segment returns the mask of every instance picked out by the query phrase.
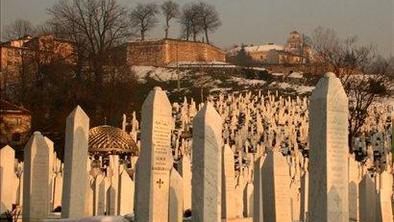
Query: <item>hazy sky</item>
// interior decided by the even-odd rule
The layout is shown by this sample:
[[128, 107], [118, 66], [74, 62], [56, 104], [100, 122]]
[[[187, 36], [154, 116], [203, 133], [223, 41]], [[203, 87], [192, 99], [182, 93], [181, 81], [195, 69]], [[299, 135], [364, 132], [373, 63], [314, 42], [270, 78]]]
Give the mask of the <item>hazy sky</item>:
[[[341, 37], [357, 35], [361, 43], [372, 43], [377, 46], [378, 52], [386, 56], [394, 54], [394, 0], [212, 0], [206, 1], [215, 5], [220, 14], [223, 25], [210, 38], [213, 42], [221, 47], [228, 47], [234, 44], [246, 43], [260, 44], [271, 42], [282, 44], [286, 41], [289, 32], [296, 30], [308, 34], [315, 28], [319, 26], [334, 28]], [[3, 26], [19, 18], [30, 20], [34, 25], [44, 22], [48, 17], [46, 9], [53, 4], [56, 0], [1, 0], [1, 18], [0, 22]], [[132, 7], [138, 2], [163, 2], [151, 0], [118, 0], [125, 6]], [[154, 31], [150, 33], [150, 37], [158, 38], [164, 35], [162, 23]], [[179, 33], [178, 29], [173, 28], [170, 32], [171, 37], [177, 37]], [[182, 4], [192, 0], [174, 0]]]

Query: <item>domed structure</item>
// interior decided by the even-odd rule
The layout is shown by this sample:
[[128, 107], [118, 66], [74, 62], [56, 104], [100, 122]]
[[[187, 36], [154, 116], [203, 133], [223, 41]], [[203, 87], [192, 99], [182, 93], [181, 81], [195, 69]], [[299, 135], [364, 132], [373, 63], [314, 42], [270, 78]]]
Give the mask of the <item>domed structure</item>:
[[101, 125], [103, 126], [98, 126], [93, 128], [89, 130], [89, 154], [101, 154], [103, 155], [108, 154], [125, 154], [138, 155], [138, 150], [137, 146], [135, 142], [129, 134], [118, 128], [106, 125]]

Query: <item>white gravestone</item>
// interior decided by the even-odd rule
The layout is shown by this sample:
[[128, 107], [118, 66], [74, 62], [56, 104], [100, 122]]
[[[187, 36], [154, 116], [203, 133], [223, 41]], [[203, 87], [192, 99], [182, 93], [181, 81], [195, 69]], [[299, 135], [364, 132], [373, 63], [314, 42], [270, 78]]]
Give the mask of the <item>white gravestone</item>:
[[308, 207], [308, 194], [309, 188], [308, 190], [309, 180], [309, 174], [307, 170], [302, 176], [301, 179], [301, 191], [300, 196], [301, 194], [300, 201], [300, 217], [301, 221], [307, 221], [307, 219], [308, 211], [307, 213]]
[[330, 222], [328, 221], [344, 222], [349, 222], [348, 189], [348, 109], [348, 99], [340, 81], [333, 73], [326, 73], [324, 77], [320, 79], [316, 87], [312, 93], [310, 105], [310, 163], [309, 168], [310, 172], [309, 177], [309, 203], [319, 202], [319, 204], [309, 204], [309, 221]]
[[191, 208], [191, 168], [190, 157], [186, 155], [183, 155], [179, 169], [182, 176], [183, 186], [183, 192], [184, 196], [183, 199], [183, 203], [184, 211], [192, 209]]
[[267, 155], [262, 167], [263, 193], [263, 207], [264, 205], [263, 215], [264, 221], [280, 222], [285, 221], [291, 221], [291, 213], [290, 190], [290, 182], [289, 167], [286, 158], [280, 152], [276, 151], [270, 151]]
[[248, 183], [245, 187], [244, 194], [243, 199], [244, 197], [244, 208], [243, 213], [244, 211], [244, 217], [252, 217], [253, 215], [253, 201], [254, 201], [253, 197], [254, 187], [252, 183]]
[[48, 195], [48, 200], [50, 204], [49, 203], [48, 210], [48, 214], [52, 212], [53, 208], [53, 198], [54, 180], [54, 162], [56, 158], [55, 157], [56, 153], [54, 153], [54, 144], [49, 138], [45, 137], [44, 138], [47, 144], [49, 151], [49, 162], [48, 175], [49, 177], [48, 182], [49, 180], [48, 188], [49, 186]]
[[134, 202], [134, 183], [130, 177], [126, 170], [125, 170], [121, 173], [120, 177], [119, 190], [119, 215], [123, 215], [130, 214], [133, 212]]
[[183, 185], [182, 178], [175, 168], [173, 168], [170, 173], [170, 178], [169, 199], [169, 220], [167, 221], [174, 222], [182, 222], [183, 220]]
[[62, 205], [62, 218], [71, 218], [69, 219], [81, 218], [85, 216], [85, 194], [88, 181], [87, 163], [88, 155], [88, 142], [89, 122], [89, 118], [83, 110], [78, 105], [67, 118], [66, 123], [65, 150], [64, 148], [64, 169], [63, 182]]
[[23, 207], [23, 221], [32, 222], [40, 221], [47, 218], [49, 214], [48, 210], [49, 208], [49, 170], [48, 172], [50, 154], [49, 149], [44, 137], [42, 136], [40, 132], [34, 132], [27, 144], [24, 151], [24, 168]]
[[370, 174], [365, 174], [363, 178], [359, 184], [359, 216], [360, 222], [365, 221], [375, 221], [376, 217], [376, 209], [377, 195], [375, 187], [375, 184]]
[[117, 155], [110, 155], [109, 158], [109, 167], [107, 170], [109, 173], [109, 178], [111, 182], [111, 185], [108, 192], [108, 197], [109, 199], [107, 208], [107, 215], [118, 215], [118, 206], [119, 190], [118, 192], [119, 186], [119, 156]]
[[141, 138], [141, 153], [137, 163], [136, 180], [136, 210], [135, 214], [137, 222], [164, 222], [168, 220], [169, 177], [170, 169], [172, 168], [171, 151], [171, 132], [174, 125], [172, 115], [171, 105], [165, 92], [159, 87], [155, 87], [149, 94], [145, 100], [142, 107]]
[[6, 146], [0, 149], [0, 215], [8, 210], [11, 211], [12, 209], [12, 204], [15, 203], [14, 196], [12, 191], [17, 185], [17, 181], [13, 180], [15, 172], [14, 173], [15, 150], [9, 146]]
[[221, 180], [222, 142], [222, 125], [221, 118], [212, 105], [208, 102], [204, 106], [196, 115], [193, 121], [193, 133], [192, 156], [192, 217], [194, 222], [203, 222], [207, 221], [212, 222], [221, 222]]
[[61, 206], [61, 201], [63, 186], [63, 178], [62, 173], [58, 172], [54, 179], [54, 189], [53, 194], [54, 192], [53, 203], [53, 207], [54, 209], [60, 206]]
[[228, 144], [224, 145], [223, 155], [222, 172], [222, 203], [221, 201], [222, 207], [222, 218], [231, 219], [235, 218], [237, 214], [236, 215], [235, 196], [235, 183], [234, 158], [234, 154]]
[[88, 183], [86, 184], [85, 199], [85, 217], [92, 216], [94, 215], [94, 180], [93, 176], [89, 175], [88, 176]]
[[359, 174], [360, 174], [359, 165], [357, 161], [355, 160], [354, 156], [349, 156], [348, 160], [349, 168], [349, 220], [352, 221], [359, 221], [359, 211], [358, 213], [359, 207], [358, 205], [359, 201], [359, 189], [358, 191], [360, 179], [361, 178]]
[[393, 176], [390, 172], [386, 171], [385, 171], [381, 173], [380, 177], [381, 181], [381, 185], [378, 198], [379, 202], [378, 204], [379, 208], [378, 212], [377, 213], [379, 216], [379, 221], [386, 222], [393, 222], [392, 205], [392, 196], [393, 190], [392, 192], [393, 184]]
[[253, 205], [254, 205], [253, 210], [253, 222], [263, 222], [263, 200], [262, 187], [263, 183], [262, 174], [262, 167], [266, 156], [262, 156], [258, 158], [254, 164], [254, 181], [253, 179], [254, 186]]

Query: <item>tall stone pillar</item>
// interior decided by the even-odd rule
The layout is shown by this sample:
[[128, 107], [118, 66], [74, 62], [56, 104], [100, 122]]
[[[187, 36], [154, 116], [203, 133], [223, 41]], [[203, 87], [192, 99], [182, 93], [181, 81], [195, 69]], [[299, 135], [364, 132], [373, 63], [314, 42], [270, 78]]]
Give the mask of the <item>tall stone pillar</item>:
[[375, 221], [376, 217], [376, 210], [378, 205], [377, 202], [377, 195], [375, 187], [375, 184], [369, 173], [365, 174], [359, 184], [359, 216], [360, 222], [367, 221]]
[[253, 210], [253, 222], [263, 222], [263, 203], [262, 184], [263, 186], [262, 179], [262, 167], [266, 156], [262, 156], [258, 158], [254, 164], [254, 178], [253, 182], [254, 184], [253, 205], [254, 205]]
[[221, 204], [222, 208], [222, 218], [228, 219], [232, 219], [236, 217], [236, 211], [235, 200], [236, 196], [235, 189], [235, 183], [234, 158], [234, 154], [229, 145], [225, 144], [223, 149], [222, 178], [222, 200]]
[[12, 209], [12, 205], [14, 202], [14, 195], [12, 191], [17, 187], [17, 178], [15, 178], [14, 164], [15, 158], [15, 152], [13, 148], [8, 145], [0, 149], [0, 215], [8, 210], [11, 211]]
[[119, 167], [119, 156], [117, 155], [110, 155], [109, 158], [109, 167], [107, 170], [109, 173], [109, 177], [111, 184], [111, 185], [108, 192], [109, 194], [109, 198], [107, 210], [108, 215], [119, 215], [119, 211], [118, 207], [119, 203], [119, 180], [120, 176]]
[[309, 204], [309, 221], [330, 222], [349, 222], [348, 191], [348, 112], [348, 99], [340, 81], [333, 73], [326, 73], [324, 77], [320, 79], [315, 89], [313, 90], [310, 103], [310, 132], [309, 137], [310, 141], [309, 190], [309, 203], [320, 203], [318, 204]]
[[79, 105], [77, 106], [67, 118], [66, 123], [65, 149], [64, 152], [64, 171], [63, 182], [62, 205], [62, 218], [68, 218], [73, 219], [85, 217], [85, 194], [88, 181], [87, 163], [88, 155], [88, 142], [89, 122], [89, 118]]
[[172, 222], [183, 222], [183, 185], [182, 178], [175, 168], [173, 168], [170, 173], [170, 178], [169, 199], [169, 221]]
[[289, 167], [286, 158], [278, 151], [273, 151], [268, 153], [266, 158], [262, 167], [262, 179], [264, 180], [263, 185], [262, 193], [263, 197], [263, 207], [264, 205], [263, 215], [264, 221], [274, 222], [291, 221], [291, 212], [290, 189], [290, 182]]
[[126, 170], [125, 170], [121, 173], [120, 177], [119, 190], [119, 215], [133, 214], [134, 202], [134, 182], [130, 177]]
[[191, 171], [191, 165], [189, 156], [185, 155], [183, 155], [179, 169], [180, 173], [182, 177], [183, 185], [183, 203], [184, 211], [189, 210], [187, 209], [191, 210], [191, 176], [192, 178]]
[[24, 174], [23, 197], [23, 222], [37, 222], [48, 218], [49, 200], [49, 159], [50, 157], [49, 148], [45, 139], [40, 132], [35, 132], [30, 139], [27, 144], [24, 151]]
[[172, 108], [165, 92], [159, 87], [155, 87], [149, 94], [145, 100], [142, 107], [141, 140], [141, 149], [140, 156], [137, 163], [136, 178], [136, 200], [135, 204], [136, 210], [135, 214], [137, 222], [164, 222], [168, 221], [169, 185], [169, 174], [172, 167], [171, 142], [171, 132], [173, 128]]
[[192, 217], [193, 222], [221, 222], [221, 186], [222, 150], [222, 120], [220, 116], [216, 111], [212, 105], [208, 102], [204, 106], [196, 115], [193, 121], [193, 136], [192, 159]]
[[380, 178], [381, 179], [380, 184], [381, 185], [378, 196], [378, 200], [377, 221], [388, 222], [393, 222], [392, 207], [392, 199], [393, 189], [392, 191], [393, 183], [393, 175], [391, 174], [391, 170], [386, 170], [381, 173]]

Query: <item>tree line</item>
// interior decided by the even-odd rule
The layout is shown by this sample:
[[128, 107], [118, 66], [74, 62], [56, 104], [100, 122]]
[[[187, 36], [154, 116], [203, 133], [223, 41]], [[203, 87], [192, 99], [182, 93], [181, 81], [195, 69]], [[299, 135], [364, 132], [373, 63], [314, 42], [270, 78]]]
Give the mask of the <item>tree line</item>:
[[95, 37], [92, 29], [94, 27], [99, 29], [96, 34], [101, 33], [101, 37], [112, 39], [123, 38], [137, 38], [142, 41], [146, 39], [146, 34], [158, 25], [160, 21], [159, 16], [162, 16], [162, 21], [164, 21], [164, 38], [168, 38], [171, 26], [174, 20], [179, 24], [181, 32], [179, 38], [196, 41], [199, 36], [202, 35], [202, 41], [210, 44], [209, 35], [221, 26], [221, 22], [219, 14], [214, 5], [202, 1], [186, 3], [182, 6], [176, 2], [169, 0], [160, 4], [152, 3], [139, 3], [133, 8], [129, 8], [119, 4], [117, 0], [58, 0], [53, 6], [47, 9], [50, 19], [45, 23], [35, 27], [28, 21], [21, 19], [15, 21], [5, 27], [5, 35], [6, 39], [11, 39], [20, 38], [27, 35], [35, 35], [45, 33], [55, 33], [61, 35], [70, 35], [71, 32], [80, 30], [91, 37]]

